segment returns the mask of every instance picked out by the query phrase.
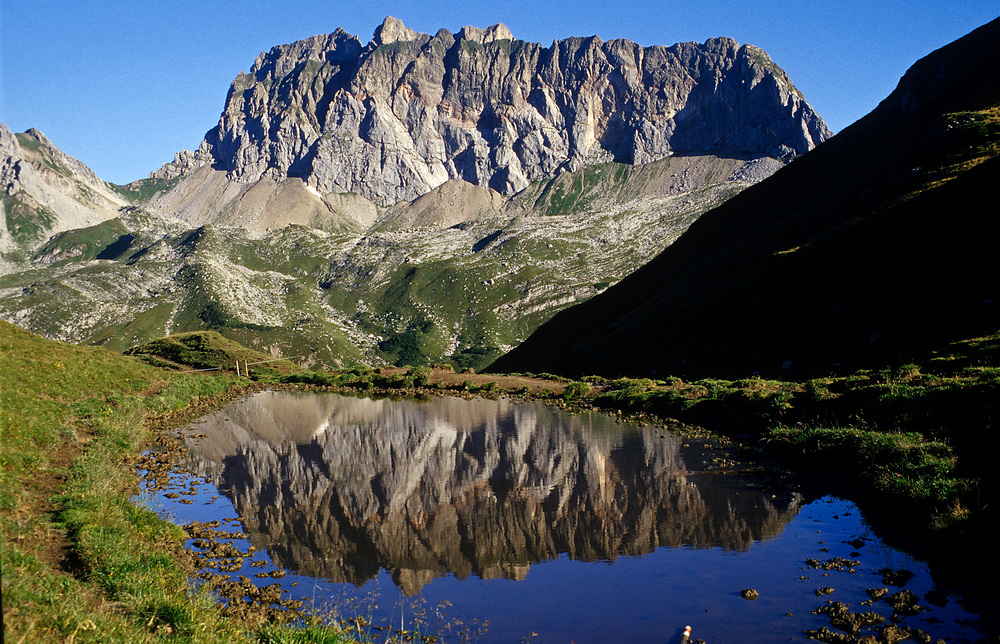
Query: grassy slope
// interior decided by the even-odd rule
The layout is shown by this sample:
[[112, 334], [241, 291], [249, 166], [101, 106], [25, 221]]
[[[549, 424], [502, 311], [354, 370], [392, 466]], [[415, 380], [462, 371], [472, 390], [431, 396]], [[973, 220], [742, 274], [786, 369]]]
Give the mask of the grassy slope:
[[142, 423], [147, 415], [181, 407], [194, 396], [216, 396], [235, 384], [233, 378], [169, 373], [101, 348], [72, 346], [45, 340], [0, 321], [0, 424], [2, 431], [0, 494], [0, 541], [2, 545], [4, 641], [67, 641], [138, 642], [163, 640], [213, 642], [248, 641], [284, 641], [287, 635], [272, 628], [252, 632], [239, 624], [222, 618], [210, 596], [190, 592], [180, 547], [185, 537], [180, 529], [130, 502], [136, 481], [131, 463], [148, 439]]
[[126, 355], [136, 356], [150, 365], [171, 368], [177, 366], [183, 366], [195, 369], [233, 371], [238, 361], [242, 365], [249, 363], [255, 372], [268, 372], [287, 373], [296, 369], [292, 363], [285, 359], [276, 360], [269, 354], [250, 349], [231, 340], [214, 331], [194, 331], [176, 334], [150, 341], [126, 351]]

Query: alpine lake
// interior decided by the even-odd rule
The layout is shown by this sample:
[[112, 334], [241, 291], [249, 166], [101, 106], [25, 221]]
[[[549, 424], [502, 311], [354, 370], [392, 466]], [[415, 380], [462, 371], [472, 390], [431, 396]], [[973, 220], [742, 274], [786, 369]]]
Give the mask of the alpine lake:
[[188, 548], [200, 553], [201, 574], [191, 584], [232, 582], [220, 601], [295, 606], [355, 629], [362, 642], [398, 639], [494, 642], [680, 642], [688, 625], [692, 642], [800, 641], [844, 635], [971, 643], [984, 639], [980, 617], [964, 609], [962, 597], [936, 585], [925, 564], [882, 542], [852, 503], [829, 496], [810, 500], [735, 452], [730, 445], [686, 428], [630, 425], [602, 413], [571, 413], [542, 403], [483, 398], [373, 399], [312, 392], [266, 391], [243, 398], [178, 430], [187, 448], [171, 472], [145, 478], [138, 501], [189, 530]]

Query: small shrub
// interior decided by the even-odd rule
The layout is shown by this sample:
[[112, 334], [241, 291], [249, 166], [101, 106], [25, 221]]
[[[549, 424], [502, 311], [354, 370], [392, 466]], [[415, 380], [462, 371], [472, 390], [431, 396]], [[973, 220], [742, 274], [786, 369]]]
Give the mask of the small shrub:
[[428, 385], [430, 380], [430, 376], [432, 372], [429, 367], [417, 367], [410, 370], [414, 386], [424, 387]]
[[649, 379], [620, 378], [610, 382], [608, 388], [622, 390], [629, 390], [637, 392], [647, 390], [655, 386], [654, 380]]
[[279, 379], [279, 382], [308, 384], [316, 386], [330, 386], [334, 384], [344, 384], [342, 375], [329, 374], [322, 372], [302, 371], [284, 376]]
[[581, 381], [575, 381], [568, 384], [565, 389], [563, 395], [564, 400], [569, 401], [586, 397], [590, 389], [590, 385], [588, 383]]

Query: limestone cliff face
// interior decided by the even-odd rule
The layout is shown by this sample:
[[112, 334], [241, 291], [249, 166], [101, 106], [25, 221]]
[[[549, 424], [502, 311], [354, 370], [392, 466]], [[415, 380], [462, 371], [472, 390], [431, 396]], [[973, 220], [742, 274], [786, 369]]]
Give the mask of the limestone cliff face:
[[198, 153], [184, 153], [155, 174], [162, 179], [210, 162], [241, 183], [297, 177], [321, 193], [355, 192], [381, 204], [413, 199], [454, 178], [510, 195], [526, 187], [531, 181], [596, 161], [648, 162], [677, 152], [745, 157], [788, 157], [806, 152], [830, 136], [830, 132], [787, 77], [760, 49], [725, 38], [669, 46], [642, 47], [626, 40], [601, 41], [598, 37], [561, 39], [548, 47], [515, 39], [503, 24], [484, 29], [465, 27], [455, 35], [444, 29], [433, 36], [412, 31], [391, 16], [378, 28], [367, 46], [343, 30], [272, 48], [233, 81], [219, 124], [208, 133]]

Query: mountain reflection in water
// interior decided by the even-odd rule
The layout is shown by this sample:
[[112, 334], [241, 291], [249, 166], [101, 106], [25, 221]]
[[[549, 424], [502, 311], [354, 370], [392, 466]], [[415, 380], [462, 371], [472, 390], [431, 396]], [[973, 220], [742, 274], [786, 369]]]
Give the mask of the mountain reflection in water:
[[779, 532], [799, 509], [799, 497], [775, 498], [749, 486], [746, 477], [690, 472], [683, 455], [696, 462], [700, 457], [677, 436], [648, 427], [625, 426], [602, 414], [571, 415], [543, 404], [476, 399], [436, 398], [428, 402], [352, 398], [337, 395], [266, 392], [230, 405], [185, 429], [191, 471], [206, 477], [233, 501], [253, 545], [268, 551], [275, 564], [299, 574], [361, 585], [385, 568], [404, 592], [412, 595], [437, 576], [523, 579], [532, 563], [568, 554], [570, 558], [590, 561], [645, 554], [665, 545], [739, 550]]

